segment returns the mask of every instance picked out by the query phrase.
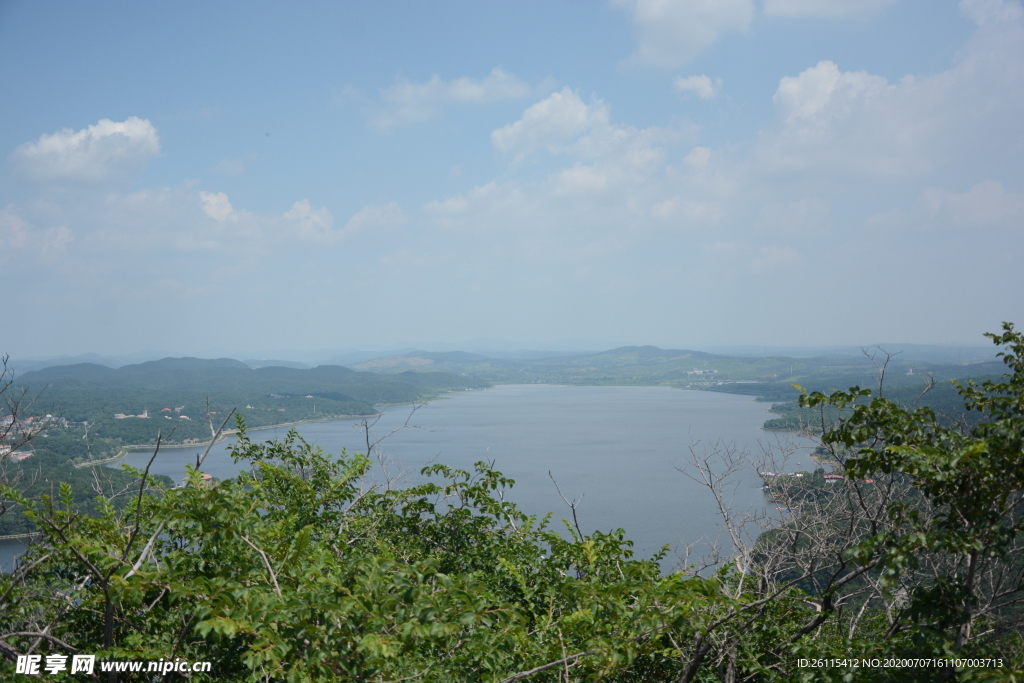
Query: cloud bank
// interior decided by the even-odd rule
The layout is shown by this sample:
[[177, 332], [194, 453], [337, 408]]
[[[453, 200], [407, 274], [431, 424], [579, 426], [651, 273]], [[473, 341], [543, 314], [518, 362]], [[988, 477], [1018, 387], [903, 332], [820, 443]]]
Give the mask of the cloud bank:
[[133, 116], [120, 123], [105, 119], [78, 131], [67, 128], [51, 134], [44, 134], [34, 141], [23, 144], [13, 152], [12, 160], [20, 172], [34, 180], [48, 182], [54, 181], [87, 184], [98, 184], [132, 175], [142, 169], [148, 161], [160, 154], [160, 141], [156, 129], [150, 121]]
[[[826, 343], [868, 341], [877, 334], [922, 342], [948, 329], [951, 310], [970, 338], [1018, 310], [1024, 214], [1024, 129], [1024, 17], [1019, 3], [966, 0], [960, 6], [976, 28], [945, 70], [891, 78], [829, 59], [807, 63], [774, 75], [760, 102], [768, 112], [756, 131], [739, 140], [715, 142], [681, 116], [636, 126], [610, 96], [571, 87], [541, 93], [503, 71], [484, 78], [398, 83], [388, 96], [395, 127], [448, 106], [523, 101], [474, 141], [484, 170], [444, 191], [368, 198], [345, 187], [325, 196], [301, 190], [258, 212], [220, 176], [128, 191], [113, 181], [131, 177], [161, 154], [160, 134], [148, 120], [136, 118], [47, 133], [16, 148], [11, 167], [32, 183], [34, 195], [0, 210], [0, 262], [8, 282], [83, 319], [101, 309], [149, 310], [179, 299], [192, 311], [225, 317], [226, 330], [253, 330], [253, 310], [224, 312], [236, 294], [258, 313], [302, 318], [325, 347], [352, 326], [371, 343], [406, 343], [410, 330], [450, 330], [453, 337], [521, 338], [523, 329], [544, 331], [548, 338], [641, 336], [640, 342], [661, 343], [744, 341]], [[680, 97], [713, 100], [722, 84], [703, 73], [677, 77], [672, 86]], [[711, 3], [622, 3], [631, 16], [704, 11]], [[678, 65], [688, 52], [670, 49], [653, 37], [644, 64]], [[748, 25], [721, 9], [716, 37]], [[659, 75], [666, 100], [673, 75]], [[274, 337], [285, 348], [294, 328]]]

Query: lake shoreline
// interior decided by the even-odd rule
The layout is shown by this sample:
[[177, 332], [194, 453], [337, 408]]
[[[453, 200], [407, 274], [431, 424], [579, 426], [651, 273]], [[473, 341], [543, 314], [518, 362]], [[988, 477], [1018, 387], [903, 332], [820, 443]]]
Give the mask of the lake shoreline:
[[[410, 418], [410, 411], [421, 403], [379, 407], [380, 415], [336, 417], [259, 427], [251, 431], [297, 428], [305, 440], [329, 454], [363, 452], [365, 435], [351, 428], [367, 417], [376, 436], [391, 434], [382, 445], [389, 472], [375, 462], [366, 482], [378, 483], [395, 474], [407, 474], [402, 486], [427, 481], [420, 469], [437, 461], [471, 473], [478, 461], [496, 462], [494, 467], [516, 483], [507, 498], [528, 514], [542, 516], [554, 510], [554, 521], [565, 516], [565, 505], [547, 474], [552, 471], [563, 491], [573, 499], [587, 494], [579, 518], [586, 531], [625, 529], [638, 557], [651, 556], [666, 544], [678, 549], [717, 535], [720, 521], [705, 493], [674, 468], [685, 464], [688, 444], [701, 443], [711, 451], [720, 443], [753, 452], [768, 434], [760, 429], [766, 417], [763, 406], [750, 396], [661, 386], [509, 384], [478, 390], [443, 394], [444, 401], [430, 400]], [[223, 443], [185, 446], [212, 449], [201, 470], [222, 481], [236, 476], [244, 467], [227, 451], [236, 429], [218, 439]], [[177, 444], [162, 451], [149, 472], [179, 481], [189, 464], [195, 465], [195, 455]], [[739, 475], [736, 504], [744, 508], [764, 508], [763, 482], [754, 470]], [[141, 445], [120, 461], [144, 469], [152, 452], [152, 445]], [[792, 464], [797, 470], [812, 470], [817, 466], [804, 450]], [[5, 564], [25, 546], [13, 539], [7, 543]], [[671, 553], [661, 564], [669, 572], [682, 557]], [[797, 435], [777, 434], [787, 442]]]
[[[250, 428], [247, 427], [246, 431], [251, 432], [328, 421], [379, 417], [383, 413], [376, 413], [368, 415], [335, 415], [294, 421]], [[80, 463], [73, 466], [77, 468], [105, 465], [121, 460], [130, 453], [150, 450], [156, 448], [156, 443], [151, 444], [127, 444], [122, 446], [118, 454], [108, 458]], [[223, 431], [215, 441], [205, 441], [193, 443], [160, 443], [160, 450], [175, 450], [191, 448], [203, 448], [222, 441], [239, 432], [236, 428]]]
[[[422, 401], [398, 403], [382, 403], [374, 406], [381, 409], [400, 407], [404, 405], [413, 406], [422, 406], [437, 400], [449, 400], [455, 395], [477, 391], [484, 391], [500, 386], [519, 386], [542, 385], [572, 388], [595, 387], [633, 387], [662, 388], [680, 391], [696, 391], [730, 395], [753, 397], [755, 401], [763, 398], [757, 394], [747, 394], [736, 392], [716, 392], [712, 389], [704, 388], [686, 388], [664, 384], [646, 384], [612, 383], [586, 384], [551, 382], [526, 383], [512, 382], [493, 382], [491, 386], [475, 390], [451, 391], [431, 397]], [[253, 432], [314, 423], [365, 418], [379, 418], [385, 413], [381, 412], [365, 415], [334, 415], [321, 418], [313, 418], [248, 428], [246, 432]], [[149, 450], [155, 448], [156, 444], [128, 444], [121, 447], [117, 455], [107, 458], [76, 464], [76, 468], [108, 465], [122, 460], [130, 454]], [[174, 450], [192, 448], [204, 448], [211, 445], [210, 440], [188, 444], [178, 443], [171, 444], [161, 443], [161, 450]], [[229, 429], [222, 432], [214, 443], [220, 443], [239, 431], [235, 429]], [[797, 433], [792, 430], [772, 430], [761, 426], [762, 431]], [[765, 412], [772, 412], [770, 407]]]

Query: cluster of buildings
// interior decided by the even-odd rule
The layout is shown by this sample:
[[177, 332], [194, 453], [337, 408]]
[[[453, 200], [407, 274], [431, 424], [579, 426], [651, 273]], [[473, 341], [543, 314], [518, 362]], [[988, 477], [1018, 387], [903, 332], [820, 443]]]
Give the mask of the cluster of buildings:
[[[114, 419], [120, 419], [137, 418], [148, 419], [150, 416], [148, 412], [148, 408], [144, 408], [143, 412], [138, 415], [131, 415], [120, 413], [114, 413]], [[163, 413], [166, 412], [168, 413], [173, 412], [178, 414], [179, 419], [186, 420], [190, 420], [190, 417], [183, 415], [179, 415], [185, 406], [181, 406], [176, 408], [164, 408], [159, 412]], [[169, 415], [164, 415], [165, 418], [170, 419], [174, 419]]]
[[45, 428], [54, 427], [66, 427], [68, 423], [66, 419], [61, 417], [48, 414], [40, 417], [34, 416], [15, 421], [14, 417], [8, 414], [0, 419], [0, 433], [12, 433], [32, 431], [38, 431]]
[[[201, 473], [201, 484], [205, 486], [211, 486], [219, 481], [212, 474], [206, 473]], [[180, 483], [173, 488], [185, 488], [188, 484], [188, 477], [182, 479]]]
[[149, 419], [148, 408], [144, 408], [143, 412], [138, 415], [129, 415], [121, 413], [115, 413], [114, 416], [115, 419], [140, 418]]
[[[31, 416], [17, 421], [12, 415], [7, 415], [0, 419], [0, 434], [5, 440], [17, 442], [26, 440], [48, 428], [55, 427], [67, 427], [67, 419], [48, 414], [40, 417]], [[16, 450], [15, 446], [8, 444], [0, 444], [0, 457], [13, 462], [20, 462], [34, 455], [34, 450]]]
[[802, 473], [795, 473], [791, 475], [781, 472], [763, 471], [765, 472], [759, 472], [760, 476], [765, 479], [786, 476], [790, 476], [801, 477], [805, 475]]
[[13, 451], [12, 447], [8, 445], [0, 445], [0, 458], [7, 456], [9, 456], [10, 460], [15, 462], [19, 462], [34, 455], [34, 451]]

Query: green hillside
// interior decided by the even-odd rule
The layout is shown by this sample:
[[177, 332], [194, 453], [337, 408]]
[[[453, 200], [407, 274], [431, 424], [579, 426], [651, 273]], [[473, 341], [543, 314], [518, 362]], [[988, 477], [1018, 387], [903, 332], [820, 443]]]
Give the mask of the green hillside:
[[[338, 366], [322, 366], [310, 369], [266, 367], [255, 369], [233, 359], [168, 358], [115, 369], [90, 363], [51, 367], [18, 376], [16, 388], [37, 396], [35, 425], [45, 422], [46, 428], [31, 442], [32, 456], [10, 466], [6, 474], [13, 481], [39, 480], [27, 493], [31, 498], [50, 491], [50, 484], [60, 481], [70, 484], [73, 504], [80, 512], [92, 511], [100, 482], [108, 496], [130, 484], [132, 476], [106, 467], [80, 467], [86, 463], [109, 461], [124, 452], [127, 445], [154, 445], [159, 435], [163, 444], [174, 445], [207, 442], [211, 438], [210, 420], [218, 425], [234, 408], [251, 428], [344, 416], [373, 415], [381, 405], [421, 401], [450, 392], [487, 387], [487, 381], [440, 372], [422, 373], [408, 371], [391, 375], [361, 372]], [[0, 534], [19, 533], [32, 529], [31, 521], [20, 515], [5, 515], [0, 522]], [[46, 421], [42, 414], [55, 416]]]
[[[871, 359], [863, 355], [826, 356], [813, 358], [794, 358], [781, 356], [743, 357], [722, 356], [692, 350], [664, 349], [653, 346], [626, 346], [598, 353], [527, 360], [497, 359], [463, 352], [433, 353], [419, 351], [359, 363], [352, 368], [388, 375], [414, 369], [421, 372], [443, 371], [499, 383], [549, 383], [583, 385], [660, 385], [688, 389], [702, 389], [754, 395], [769, 401], [795, 400], [799, 393], [792, 385], [797, 384], [811, 390], [825, 391], [857, 385], [870, 386], [877, 384], [878, 369]], [[996, 361], [965, 363], [936, 362], [919, 357], [896, 355], [890, 360], [885, 381], [890, 387], [920, 387], [927, 376], [933, 376], [938, 380], [993, 375], [1002, 373], [1002, 364]]]
[[486, 387], [487, 381], [440, 372], [422, 373], [408, 371], [391, 375], [362, 372], [339, 366], [322, 366], [310, 369], [267, 367], [255, 369], [233, 359], [169, 358], [115, 369], [90, 363], [52, 367], [19, 376], [16, 383], [40, 398], [37, 405], [47, 413], [63, 417], [79, 438], [106, 445], [87, 454], [67, 454], [73, 460], [111, 456], [122, 445], [155, 443], [158, 432], [168, 443], [186, 443], [210, 439], [207, 405], [217, 421], [235, 407], [251, 427], [258, 427], [339, 416], [375, 414], [379, 405], [420, 401], [450, 392]]

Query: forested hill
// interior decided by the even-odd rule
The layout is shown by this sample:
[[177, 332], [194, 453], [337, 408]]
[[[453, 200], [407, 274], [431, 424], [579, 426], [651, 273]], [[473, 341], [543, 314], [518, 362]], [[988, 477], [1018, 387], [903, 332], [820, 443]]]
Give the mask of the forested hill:
[[[443, 372], [407, 372], [385, 375], [329, 365], [308, 369], [265, 367], [254, 369], [239, 361], [230, 359], [168, 358], [114, 369], [91, 363], [49, 367], [17, 376], [15, 389], [24, 388], [36, 400], [21, 425], [40, 432], [23, 451], [23, 459], [6, 463], [5, 475], [13, 480], [39, 480], [39, 485], [28, 492], [33, 496], [49, 490], [49, 483], [69, 482], [76, 511], [94, 511], [95, 485], [103, 484], [104, 490], [121, 490], [133, 479], [119, 470], [98, 467], [96, 473], [75, 466], [108, 461], [124, 453], [127, 446], [154, 444], [159, 434], [162, 444], [191, 445], [210, 441], [211, 431], [206, 411], [218, 426], [233, 408], [253, 428], [317, 419], [375, 414], [381, 405], [425, 400], [445, 393], [487, 387], [487, 381]], [[0, 517], [0, 534], [21, 533], [34, 529], [29, 519], [16, 513]]]
[[[866, 350], [875, 360], [863, 354], [808, 357], [760, 356], [731, 357], [690, 350], [660, 348], [653, 346], [626, 346], [600, 352], [527, 359], [494, 358], [462, 352], [435, 353], [418, 351], [366, 361], [351, 367], [385, 375], [410, 369], [453, 372], [497, 383], [547, 383], [581, 385], [660, 385], [688, 389], [703, 389], [756, 395], [772, 401], [792, 400], [800, 394], [792, 385], [798, 384], [808, 389], [825, 391], [857, 385], [874, 387], [878, 378], [877, 362], [882, 363], [887, 354], [878, 348]], [[927, 376], [938, 380], [1003, 374], [1004, 366], [994, 356], [988, 361], [963, 363], [930, 359], [919, 353], [893, 354], [888, 360], [887, 385], [919, 387]]]
[[52, 367], [24, 374], [17, 378], [19, 384], [32, 388], [47, 384], [58, 390], [74, 387], [134, 388], [164, 391], [184, 391], [206, 393], [237, 392], [263, 394], [308, 394], [349, 399], [369, 404], [410, 402], [439, 392], [484, 387], [486, 382], [442, 372], [424, 373], [405, 372], [393, 375], [356, 371], [342, 366], [326, 365], [308, 369], [301, 369], [275, 366], [254, 369], [239, 361], [230, 359], [168, 358], [114, 369], [90, 363]]
[[[173, 429], [172, 443], [209, 439], [206, 399], [216, 420], [235, 407], [250, 426], [256, 427], [343, 415], [366, 415], [375, 413], [379, 405], [420, 401], [445, 393], [487, 387], [487, 381], [443, 372], [420, 373], [411, 371], [386, 375], [327, 365], [309, 369], [270, 367], [254, 369], [239, 361], [228, 359], [169, 358], [114, 369], [90, 363], [51, 367], [18, 376], [16, 383], [38, 398], [37, 407], [72, 423], [91, 424], [90, 437], [113, 440], [109, 444], [152, 444], [158, 432], [166, 438]], [[85, 459], [88, 454], [80, 453], [75, 459]]]
[[[440, 353], [421, 351], [414, 351], [398, 356], [389, 356], [363, 362], [352, 366], [356, 369], [384, 373], [400, 372], [411, 368], [434, 371], [439, 370], [479, 377], [490, 381], [504, 383], [521, 383], [544, 382], [570, 384], [648, 384], [687, 376], [687, 371], [720, 357], [697, 351], [660, 348], [649, 346], [626, 346], [595, 353], [564, 354], [530, 359], [497, 358], [461, 351]], [[674, 371], [675, 375], [663, 376]]]

